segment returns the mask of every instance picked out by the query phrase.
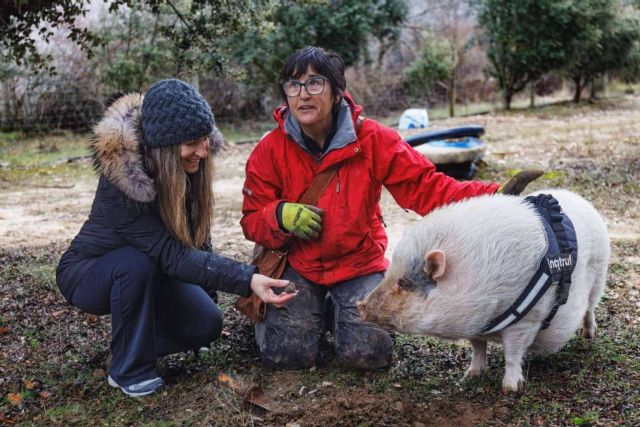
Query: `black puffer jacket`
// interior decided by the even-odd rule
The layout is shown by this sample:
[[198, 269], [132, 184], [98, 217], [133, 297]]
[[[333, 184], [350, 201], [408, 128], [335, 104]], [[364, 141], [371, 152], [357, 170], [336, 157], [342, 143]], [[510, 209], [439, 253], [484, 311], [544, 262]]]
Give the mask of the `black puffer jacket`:
[[[96, 166], [101, 175], [89, 217], [61, 259], [56, 272], [57, 284], [66, 299], [71, 300], [79, 275], [86, 260], [102, 256], [109, 252], [126, 246], [130, 246], [147, 255], [155, 262], [164, 274], [175, 277], [181, 281], [200, 285], [210, 294], [220, 291], [246, 296], [251, 293], [249, 285], [252, 276], [256, 271], [254, 266], [247, 265], [207, 251], [190, 248], [184, 245], [169, 233], [158, 212], [154, 182], [145, 171], [140, 151], [139, 110], [142, 103], [142, 95], [128, 95], [113, 103], [95, 129], [95, 137], [92, 144], [96, 157]], [[222, 140], [216, 129], [214, 139]]]

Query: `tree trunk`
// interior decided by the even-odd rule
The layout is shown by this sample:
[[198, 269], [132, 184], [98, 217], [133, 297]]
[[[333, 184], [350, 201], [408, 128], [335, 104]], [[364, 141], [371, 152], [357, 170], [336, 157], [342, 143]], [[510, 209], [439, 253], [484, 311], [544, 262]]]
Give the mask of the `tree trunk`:
[[535, 106], [535, 86], [536, 82], [533, 81], [529, 83], [529, 95], [530, 101], [529, 108], [534, 108]]
[[452, 78], [449, 82], [448, 99], [449, 97], [449, 117], [454, 117], [455, 115], [455, 102], [456, 98], [455, 87], [455, 80]]
[[597, 85], [597, 79], [593, 78], [590, 82], [589, 84], [590, 88], [590, 96], [589, 101], [591, 102], [595, 100], [596, 99]]
[[513, 94], [510, 89], [505, 89], [504, 92], [503, 97], [504, 107], [506, 110], [510, 110], [511, 109], [511, 105], [512, 99]]
[[[150, 55], [142, 55], [142, 63], [141, 72], [139, 73], [138, 86], [138, 90], [142, 90], [144, 83], [145, 79], [147, 76], [147, 72], [149, 65], [149, 60]], [[151, 38], [148, 45], [152, 47], [155, 43], [159, 24], [160, 16], [156, 14]]]
[[129, 11], [129, 14], [130, 12], [128, 23], [128, 30], [126, 47], [125, 54], [125, 58], [129, 60], [130, 48], [131, 50], [132, 33], [133, 21], [136, 13], [137, 5], [135, 1]]
[[575, 89], [573, 100], [574, 103], [579, 103], [581, 99], [582, 86], [582, 82], [580, 77], [574, 77], [573, 80]]

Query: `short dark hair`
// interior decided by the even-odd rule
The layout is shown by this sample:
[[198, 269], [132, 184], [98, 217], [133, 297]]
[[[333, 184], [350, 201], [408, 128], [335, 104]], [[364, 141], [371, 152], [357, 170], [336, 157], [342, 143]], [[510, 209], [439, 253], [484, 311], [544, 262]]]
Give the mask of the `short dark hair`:
[[320, 47], [312, 46], [308, 46], [296, 51], [287, 58], [280, 74], [279, 86], [282, 97], [287, 103], [287, 97], [282, 86], [285, 81], [294, 78], [298, 78], [306, 73], [307, 69], [311, 67], [328, 80], [333, 93], [338, 95], [342, 95], [346, 88], [346, 80], [344, 75], [345, 69], [344, 61], [340, 55], [334, 52], [326, 50]]

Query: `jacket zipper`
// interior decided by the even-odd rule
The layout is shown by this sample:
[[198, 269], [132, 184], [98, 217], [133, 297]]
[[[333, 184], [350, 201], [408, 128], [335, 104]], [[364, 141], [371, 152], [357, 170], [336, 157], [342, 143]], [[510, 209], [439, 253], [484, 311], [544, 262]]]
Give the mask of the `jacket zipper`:
[[339, 173], [336, 173], [337, 181], [336, 189], [336, 193], [339, 193], [340, 191], [340, 182]]

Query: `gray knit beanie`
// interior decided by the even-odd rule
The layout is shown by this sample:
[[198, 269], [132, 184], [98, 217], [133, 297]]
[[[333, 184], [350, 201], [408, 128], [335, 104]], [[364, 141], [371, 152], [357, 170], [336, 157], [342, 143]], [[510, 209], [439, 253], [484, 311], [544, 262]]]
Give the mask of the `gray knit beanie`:
[[144, 97], [141, 109], [141, 118], [142, 130], [145, 143], [148, 147], [158, 147], [177, 144], [210, 135], [214, 128], [214, 118], [208, 103], [195, 89], [183, 81], [175, 79], [168, 79], [156, 82], [149, 89]]

